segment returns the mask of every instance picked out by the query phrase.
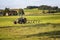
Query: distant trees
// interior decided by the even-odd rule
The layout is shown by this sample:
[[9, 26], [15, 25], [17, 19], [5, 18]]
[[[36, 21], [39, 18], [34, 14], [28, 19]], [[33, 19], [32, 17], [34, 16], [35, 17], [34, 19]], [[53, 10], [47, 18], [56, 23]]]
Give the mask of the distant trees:
[[42, 5], [40, 6], [27, 6], [26, 10], [27, 9], [31, 9], [38, 8], [38, 10], [43, 10], [43, 13], [45, 13], [44, 10], [48, 10], [47, 14], [48, 13], [55, 13], [60, 12], [60, 8], [57, 7], [59, 6], [52, 6], [54, 7], [46, 5]]
[[60, 12], [60, 8], [57, 7], [59, 6], [53, 6], [55, 7], [44, 5], [42, 5], [37, 8], [40, 10], [48, 10], [47, 14], [48, 13], [55, 13]]
[[23, 9], [19, 9], [18, 14], [20, 15], [24, 15], [25, 14]]
[[13, 16], [17, 15], [17, 11], [14, 10], [9, 8], [5, 8], [3, 12], [3, 16], [10, 16], [15, 15]]
[[9, 8], [5, 8], [5, 12], [8, 13], [9, 12]]
[[5, 8], [4, 13], [5, 16], [7, 14], [8, 15], [10, 11], [9, 12], [9, 8]]
[[54, 10], [60, 9], [57, 7], [59, 6], [53, 6], [55, 7], [44, 5], [40, 5], [42, 6], [28, 6], [25, 8], [30, 9], [37, 8], [43, 10], [51, 10], [49, 9]]
[[38, 7], [38, 9], [45, 10], [52, 9], [51, 6], [43, 5], [42, 5]]
[[27, 6], [27, 9], [31, 9], [38, 8], [38, 6]]
[[25, 14], [23, 9], [15, 9], [5, 8], [4, 10], [0, 10], [0, 15], [5, 16], [13, 16], [20, 15], [20, 16]]
[[38, 7], [38, 9], [45, 10], [57, 10], [58, 8], [58, 6], [53, 6], [55, 7], [44, 5], [42, 5]]

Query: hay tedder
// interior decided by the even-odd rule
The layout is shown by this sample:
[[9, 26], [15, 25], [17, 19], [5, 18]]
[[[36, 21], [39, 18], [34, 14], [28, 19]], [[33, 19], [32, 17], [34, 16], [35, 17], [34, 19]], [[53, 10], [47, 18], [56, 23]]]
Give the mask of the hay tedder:
[[40, 23], [40, 20], [27, 20], [27, 18], [25, 18], [24, 14], [25, 14], [23, 9], [21, 9], [19, 13], [19, 18], [17, 18], [14, 22], [14, 24], [20, 24], [31, 23]]

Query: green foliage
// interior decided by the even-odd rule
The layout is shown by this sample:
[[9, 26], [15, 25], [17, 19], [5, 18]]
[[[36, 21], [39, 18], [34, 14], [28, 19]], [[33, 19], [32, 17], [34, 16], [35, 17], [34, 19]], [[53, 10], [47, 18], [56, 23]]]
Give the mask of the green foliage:
[[23, 9], [19, 9], [19, 12], [18, 10], [19, 15], [24, 15], [25, 14]]
[[8, 13], [9, 12], [9, 8], [5, 8], [5, 12]]

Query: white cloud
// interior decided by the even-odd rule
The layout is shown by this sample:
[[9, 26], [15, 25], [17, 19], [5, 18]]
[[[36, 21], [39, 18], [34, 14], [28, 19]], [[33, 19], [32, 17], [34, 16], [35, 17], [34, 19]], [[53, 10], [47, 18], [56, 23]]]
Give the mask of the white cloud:
[[34, 1], [40, 1], [38, 0], [31, 0]]
[[14, 7], [19, 8], [17, 7], [22, 8], [23, 8], [27, 6], [31, 6], [32, 4], [32, 6], [36, 5], [40, 6], [38, 5], [45, 5], [43, 4], [50, 5], [55, 6], [55, 5], [60, 7], [60, 0], [52, 0], [54, 1], [50, 0], [0, 0], [0, 8], [10, 7], [11, 8], [16, 8]]
[[41, 1], [39, 0], [29, 0], [32, 1]]

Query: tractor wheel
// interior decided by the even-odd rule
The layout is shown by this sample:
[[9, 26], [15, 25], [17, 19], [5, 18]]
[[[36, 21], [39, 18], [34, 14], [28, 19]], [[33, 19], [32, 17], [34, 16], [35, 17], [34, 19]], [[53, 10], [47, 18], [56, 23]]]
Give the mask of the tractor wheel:
[[24, 25], [27, 21], [26, 17], [25, 19], [24, 17], [24, 23], [23, 21]]
[[16, 20], [15, 22], [14, 20], [14, 24], [17, 24]]

